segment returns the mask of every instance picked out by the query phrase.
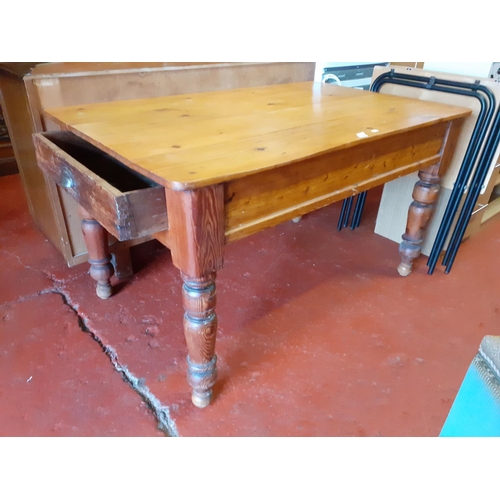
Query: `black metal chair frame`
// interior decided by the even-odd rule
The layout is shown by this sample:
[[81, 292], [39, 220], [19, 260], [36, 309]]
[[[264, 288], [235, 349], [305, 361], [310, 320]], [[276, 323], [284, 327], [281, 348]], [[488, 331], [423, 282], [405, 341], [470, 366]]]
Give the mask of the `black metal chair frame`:
[[[380, 75], [372, 84], [370, 91], [378, 92], [382, 85], [389, 83], [467, 96], [478, 99], [480, 103], [480, 111], [449, 200], [427, 263], [429, 267], [428, 274], [432, 274], [456, 216], [463, 194], [467, 191], [467, 195], [453, 232], [442, 264], [447, 266], [445, 272], [449, 274], [468, 223], [497, 148], [500, 134], [498, 125], [500, 110], [498, 112], [485, 143], [481, 156], [481, 148], [491, 123], [496, 104], [494, 96], [490, 89], [483, 85], [478, 81], [472, 84], [431, 77], [426, 77], [401, 73], [396, 73], [393, 68], [391, 71]], [[367, 190], [357, 195], [357, 199], [351, 224], [351, 230], [359, 226], [366, 199]], [[344, 200], [337, 228], [347, 227], [354, 196]]]

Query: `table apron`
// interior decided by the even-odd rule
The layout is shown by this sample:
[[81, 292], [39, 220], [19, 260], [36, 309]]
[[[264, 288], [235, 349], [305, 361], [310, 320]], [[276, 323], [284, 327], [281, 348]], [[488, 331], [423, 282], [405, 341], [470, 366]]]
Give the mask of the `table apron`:
[[225, 234], [226, 242], [234, 241], [285, 221], [312, 211], [394, 179], [428, 167], [440, 162], [446, 139], [449, 122], [441, 122], [430, 126], [375, 140], [368, 140], [345, 148], [251, 175], [224, 184]]

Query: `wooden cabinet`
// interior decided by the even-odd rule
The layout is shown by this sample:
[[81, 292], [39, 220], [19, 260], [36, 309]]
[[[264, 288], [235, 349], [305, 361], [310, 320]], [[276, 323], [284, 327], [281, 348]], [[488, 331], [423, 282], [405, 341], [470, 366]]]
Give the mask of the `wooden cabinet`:
[[[77, 203], [64, 191], [59, 189], [53, 179], [46, 178], [37, 165], [31, 133], [59, 130], [58, 126], [43, 115], [45, 109], [70, 105], [84, 104], [235, 88], [313, 80], [315, 63], [191, 63], [4, 63], [0, 63], [0, 86], [11, 120], [9, 125], [21, 176], [33, 219], [41, 231], [62, 254], [70, 267], [87, 260], [87, 252], [81, 231]], [[117, 242], [114, 238], [110, 239], [115, 259], [125, 259], [122, 268], [126, 269], [127, 247], [150, 238], [144, 237], [130, 242]]]
[[0, 176], [13, 174], [18, 172], [17, 165], [15, 160], [14, 151], [12, 146], [3, 114], [0, 99]]

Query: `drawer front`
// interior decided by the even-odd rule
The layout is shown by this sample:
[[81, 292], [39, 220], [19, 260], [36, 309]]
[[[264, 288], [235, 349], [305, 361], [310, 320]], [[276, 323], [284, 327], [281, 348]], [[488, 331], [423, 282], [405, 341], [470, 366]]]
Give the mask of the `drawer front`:
[[57, 131], [33, 134], [33, 138], [39, 167], [58, 185], [65, 190], [115, 237], [121, 241], [137, 238], [168, 229], [168, 222], [164, 187], [155, 184], [136, 173], [82, 139], [67, 131]]

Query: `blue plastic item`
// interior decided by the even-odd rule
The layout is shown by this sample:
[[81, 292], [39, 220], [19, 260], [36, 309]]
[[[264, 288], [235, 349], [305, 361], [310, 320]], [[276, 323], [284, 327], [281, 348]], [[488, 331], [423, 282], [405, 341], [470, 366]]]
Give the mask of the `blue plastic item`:
[[467, 372], [439, 436], [441, 437], [500, 437], [500, 337], [488, 336], [482, 340], [479, 350]]

